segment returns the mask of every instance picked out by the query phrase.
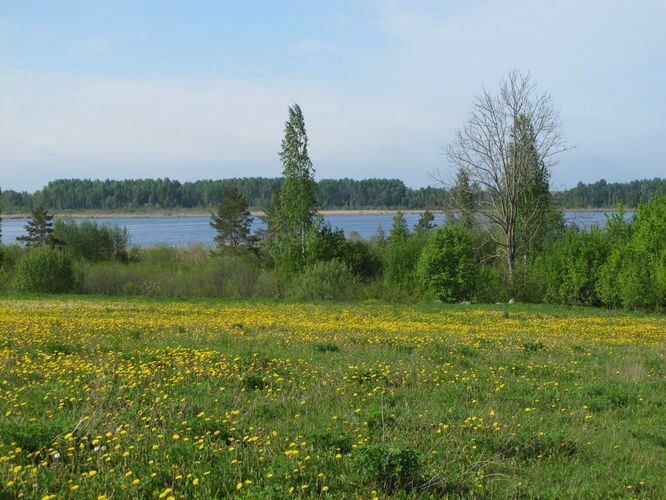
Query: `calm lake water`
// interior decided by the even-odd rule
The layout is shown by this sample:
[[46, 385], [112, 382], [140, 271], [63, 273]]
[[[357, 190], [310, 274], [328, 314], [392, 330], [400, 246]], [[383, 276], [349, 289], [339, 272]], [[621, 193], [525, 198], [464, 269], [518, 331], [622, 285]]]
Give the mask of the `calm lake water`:
[[[125, 226], [129, 232], [131, 245], [152, 246], [159, 244], [165, 244], [175, 246], [185, 246], [196, 243], [212, 245], [215, 233], [209, 224], [209, 217], [101, 218], [94, 218], [98, 223]], [[350, 214], [346, 215], [329, 215], [324, 218], [334, 227], [341, 228], [348, 235], [354, 231], [358, 233], [364, 238], [368, 238], [381, 229], [388, 233], [392, 224], [392, 214], [378, 214], [366, 215]], [[565, 212], [567, 224], [576, 224], [584, 229], [596, 224], [603, 227], [607, 215], [612, 215], [612, 211], [601, 211], [587, 212]], [[17, 237], [23, 234], [27, 219], [3, 219], [2, 224], [2, 243], [13, 244]], [[419, 214], [404, 214], [410, 228], [419, 220]], [[253, 231], [265, 227], [259, 218], [254, 218]], [[436, 224], [441, 224], [445, 218], [438, 213], [435, 217]], [[630, 218], [633, 213], [627, 212], [625, 217]]]

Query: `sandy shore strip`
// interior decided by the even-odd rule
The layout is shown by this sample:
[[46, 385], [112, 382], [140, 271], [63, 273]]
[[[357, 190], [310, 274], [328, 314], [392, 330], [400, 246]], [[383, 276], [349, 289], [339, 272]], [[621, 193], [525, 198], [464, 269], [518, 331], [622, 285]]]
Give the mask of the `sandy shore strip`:
[[[49, 211], [57, 218], [162, 218], [171, 217], [175, 218], [184, 217], [207, 217], [211, 215], [211, 211], [198, 209], [190, 210], [173, 210], [142, 212], [68, 211]], [[426, 211], [425, 209], [406, 209], [402, 210], [392, 209], [340, 209], [336, 210], [322, 210], [318, 213], [325, 216], [350, 215], [393, 215], [400, 211], [404, 214], [420, 214]], [[614, 213], [617, 209], [607, 208], [580, 208], [578, 209], [563, 209], [563, 211], [572, 213], [581, 212], [603, 212]], [[29, 213], [3, 213], [0, 216], [5, 219], [26, 219], [31, 217]], [[265, 212], [258, 210], [250, 213], [256, 217], [264, 216]], [[442, 210], [431, 209], [432, 214], [442, 214]], [[624, 207], [625, 212], [631, 212], [636, 209]]]
[[[211, 211], [197, 210], [187, 210], [177, 211], [134, 212], [101, 212], [83, 211], [79, 212], [75, 211], [49, 211], [57, 218], [153, 218], [176, 217], [206, 217], [211, 215]], [[392, 215], [400, 211], [405, 214], [420, 214], [426, 210], [406, 210], [372, 209], [370, 210], [325, 210], [319, 211], [319, 214], [327, 216], [344, 215]], [[3, 213], [2, 217], [6, 219], [23, 219], [31, 217], [29, 213]], [[260, 211], [251, 211], [251, 215], [259, 217], [264, 216], [266, 212]], [[430, 211], [434, 213], [441, 213], [441, 211], [435, 210]]]

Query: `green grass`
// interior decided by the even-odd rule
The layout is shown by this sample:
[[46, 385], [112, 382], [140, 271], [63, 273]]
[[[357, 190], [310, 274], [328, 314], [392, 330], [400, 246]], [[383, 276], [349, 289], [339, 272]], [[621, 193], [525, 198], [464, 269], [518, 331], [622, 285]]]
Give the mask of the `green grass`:
[[[632, 336], [631, 321], [660, 328], [666, 323], [663, 316], [548, 306], [402, 306], [333, 303], [309, 304], [324, 318], [317, 332], [293, 326], [291, 313], [302, 305], [263, 301], [205, 300], [171, 301], [166, 299], [14, 296], [0, 300], [10, 310], [0, 321], [0, 498], [45, 496], [126, 498], [167, 496], [208, 498], [229, 495], [257, 498], [283, 498], [287, 496], [413, 498], [618, 498], [628, 496], [666, 499], [666, 373], [664, 333], [660, 343], [609, 343], [589, 340], [585, 331], [563, 338], [547, 337], [545, 326], [586, 317]], [[380, 333], [339, 329], [348, 312], [370, 315], [416, 315], [472, 328], [471, 333], [433, 330], [426, 343]], [[149, 320], [181, 306], [229, 315], [235, 307], [253, 307], [270, 315], [260, 327], [249, 318], [221, 328], [192, 313], [174, 313], [172, 329], [151, 325]], [[122, 306], [133, 328], [119, 327], [110, 317]], [[93, 308], [93, 316], [78, 324], [78, 309]], [[507, 330], [503, 341], [490, 334], [493, 328]], [[497, 320], [481, 322], [488, 314]]]

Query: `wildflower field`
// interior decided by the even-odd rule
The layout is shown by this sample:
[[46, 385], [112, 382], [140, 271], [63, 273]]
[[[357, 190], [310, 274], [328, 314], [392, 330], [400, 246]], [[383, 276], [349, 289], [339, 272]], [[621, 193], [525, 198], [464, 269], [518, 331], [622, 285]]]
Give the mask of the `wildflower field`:
[[401, 306], [378, 304], [298, 304], [244, 301], [167, 301], [142, 299], [32, 298], [0, 297], [0, 498], [207, 498], [231, 495], [256, 498], [315, 497], [503, 497], [582, 498], [637, 496], [666, 499], [666, 317], [594, 310], [528, 306]]

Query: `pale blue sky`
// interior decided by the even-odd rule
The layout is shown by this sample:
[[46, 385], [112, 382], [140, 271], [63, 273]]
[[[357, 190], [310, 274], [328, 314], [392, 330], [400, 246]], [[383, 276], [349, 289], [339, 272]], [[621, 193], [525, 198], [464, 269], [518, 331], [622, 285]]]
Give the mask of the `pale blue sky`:
[[441, 151], [464, 120], [473, 97], [483, 86], [490, 87], [511, 67], [531, 72], [540, 89], [550, 92], [560, 112], [564, 134], [575, 149], [565, 154], [553, 172], [553, 187], [560, 188], [600, 179], [618, 181], [666, 175], [663, 146], [666, 135], [666, 2], [660, 1], [425, 1], [188, 1], [0, 0], [0, 188], [35, 190], [51, 179], [67, 177], [126, 178], [169, 176], [178, 180], [280, 174], [278, 151], [288, 104], [298, 102], [304, 110], [317, 177], [399, 177], [412, 186], [427, 185], [432, 171], [448, 169]]

